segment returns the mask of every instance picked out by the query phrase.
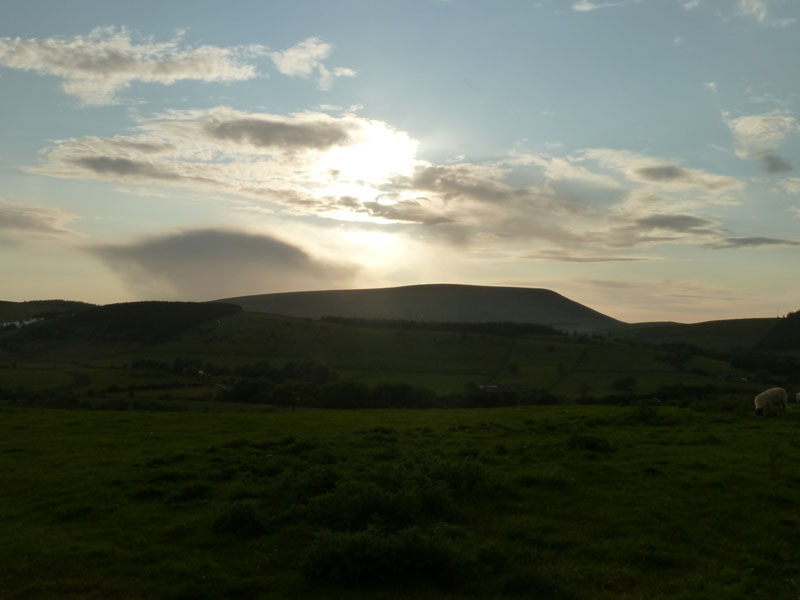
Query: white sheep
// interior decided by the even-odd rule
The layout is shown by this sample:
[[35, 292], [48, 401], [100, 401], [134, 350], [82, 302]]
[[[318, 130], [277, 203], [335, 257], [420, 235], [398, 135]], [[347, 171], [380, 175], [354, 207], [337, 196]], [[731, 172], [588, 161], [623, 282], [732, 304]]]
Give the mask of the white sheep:
[[761, 415], [765, 412], [778, 411], [787, 409], [787, 393], [785, 389], [779, 387], [775, 387], [764, 391], [754, 397], [754, 401], [755, 411], [757, 415]]

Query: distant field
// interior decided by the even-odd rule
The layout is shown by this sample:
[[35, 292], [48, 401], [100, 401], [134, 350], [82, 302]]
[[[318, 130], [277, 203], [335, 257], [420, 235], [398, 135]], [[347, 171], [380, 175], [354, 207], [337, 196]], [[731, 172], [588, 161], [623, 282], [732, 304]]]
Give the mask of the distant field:
[[261, 414], [137, 413], [0, 408], [0, 597], [11, 600], [34, 598], [416, 598], [703, 599], [796, 598], [800, 593], [797, 541], [800, 531], [800, 414], [757, 419], [746, 406], [725, 413], [650, 407], [547, 407], [444, 411], [304, 411]]
[[70, 373], [61, 370], [36, 367], [28, 368], [21, 366], [17, 368], [4, 368], [0, 367], [0, 379], [2, 386], [8, 389], [13, 390], [20, 388], [34, 390], [44, 390], [63, 387], [70, 385], [74, 379]]
[[[701, 356], [677, 356], [673, 351], [594, 337], [559, 335], [531, 335], [505, 336], [452, 331], [379, 329], [257, 313], [240, 312], [190, 325], [161, 341], [145, 342], [123, 331], [118, 338], [94, 333], [76, 338], [62, 327], [49, 337], [13, 331], [0, 334], [0, 399], [21, 388], [33, 392], [51, 390], [73, 402], [91, 399], [86, 405], [98, 406], [97, 399], [126, 399], [211, 401], [242, 379], [234, 371], [244, 366], [265, 363], [279, 369], [290, 363], [324, 365], [335, 381], [351, 381], [370, 386], [386, 383], [402, 383], [430, 390], [437, 394], [462, 393], [471, 386], [501, 385], [520, 393], [548, 394], [562, 403], [609, 397], [634, 398], [660, 396], [665, 387], [713, 386], [720, 395], [746, 399], [757, 389], [783, 382], [762, 372], [760, 380], [753, 373], [734, 369], [727, 361]], [[194, 367], [173, 370], [177, 360]], [[136, 368], [142, 363], [153, 363], [161, 367]]]
[[755, 318], [751, 319], [722, 320], [693, 324], [669, 324], [637, 327], [636, 325], [613, 331], [610, 336], [619, 339], [625, 339], [653, 344], [686, 343], [703, 348], [723, 351], [735, 349], [749, 349], [755, 347], [776, 323], [778, 319], [770, 318]]

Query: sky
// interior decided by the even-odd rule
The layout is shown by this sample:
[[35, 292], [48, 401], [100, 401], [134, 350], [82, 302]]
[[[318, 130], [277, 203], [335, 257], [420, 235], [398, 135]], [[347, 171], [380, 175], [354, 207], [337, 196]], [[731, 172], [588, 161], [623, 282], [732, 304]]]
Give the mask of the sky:
[[428, 0], [218, 1], [10, 0], [0, 3], [0, 299], [15, 301], [58, 298], [104, 303], [151, 299], [200, 301], [271, 292], [447, 283], [548, 288], [623, 321], [699, 321], [783, 315], [800, 307], [800, 4], [794, 0]]

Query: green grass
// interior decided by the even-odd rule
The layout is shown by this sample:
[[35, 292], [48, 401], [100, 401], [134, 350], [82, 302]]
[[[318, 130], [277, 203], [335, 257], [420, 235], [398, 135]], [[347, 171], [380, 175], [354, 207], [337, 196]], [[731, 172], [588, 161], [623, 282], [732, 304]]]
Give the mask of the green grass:
[[[189, 326], [167, 339], [156, 343], [133, 339], [96, 336], [94, 340], [56, 336], [59, 331], [71, 331], [69, 327], [54, 328], [54, 339], [15, 332], [0, 332], [0, 397], [4, 390], [67, 391], [78, 399], [99, 397], [115, 398], [127, 394], [152, 399], [208, 400], [236, 383], [236, 377], [222, 374], [199, 378], [196, 371], [185, 373], [131, 368], [138, 361], [147, 360], [172, 365], [176, 359], [194, 359], [201, 365], [211, 364], [230, 369], [266, 361], [278, 369], [289, 363], [317, 362], [334, 372], [340, 381], [352, 380], [369, 385], [402, 382], [441, 394], [462, 393], [469, 385], [502, 384], [521, 392], [549, 393], [564, 402], [613, 396], [636, 398], [660, 396], [664, 386], [716, 386], [719, 392], [739, 393], [745, 396], [770, 385], [790, 383], [767, 375], [754, 382], [753, 373], [737, 371], [728, 362], [713, 358], [686, 355], [678, 365], [673, 351], [651, 347], [636, 347], [627, 342], [561, 335], [524, 335], [517, 338], [461, 332], [376, 329], [305, 319], [242, 312]], [[620, 380], [634, 378], [633, 386], [620, 390]], [[22, 375], [23, 369], [36, 370], [42, 377]], [[740, 382], [744, 374], [752, 381]]]
[[443, 411], [305, 411], [256, 414], [151, 413], [0, 409], [0, 598], [42, 598], [604, 598], [639, 599], [795, 598], [800, 594], [796, 539], [800, 533], [799, 414], [779, 418], [755, 418], [745, 405], [728, 412], [700, 412], [679, 408], [565, 406]]
[[753, 349], [777, 323], [776, 318], [751, 318], [746, 319], [722, 320], [691, 324], [678, 324], [674, 323], [648, 326], [638, 326], [634, 325], [611, 332], [612, 337], [651, 344], [674, 343], [686, 343], [707, 349], [725, 351], [735, 349]]
[[39, 391], [68, 386], [73, 383], [74, 378], [69, 372], [55, 368], [48, 368], [36, 365], [20, 365], [13, 368], [0, 365], [0, 380], [2, 387], [12, 390], [19, 388], [35, 391]]

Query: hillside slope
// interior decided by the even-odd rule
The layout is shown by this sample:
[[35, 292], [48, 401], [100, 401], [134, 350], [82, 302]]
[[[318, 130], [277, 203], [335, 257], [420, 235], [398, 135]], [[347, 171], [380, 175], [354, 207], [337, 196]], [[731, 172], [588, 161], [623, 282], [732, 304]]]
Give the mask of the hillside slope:
[[637, 324], [611, 332], [613, 337], [619, 339], [628, 339], [635, 343], [656, 344], [668, 344], [683, 343], [711, 350], [723, 351], [742, 350], [751, 350], [759, 346], [768, 332], [776, 326], [776, 318], [750, 318], [721, 320], [690, 324], [671, 323]]
[[240, 305], [244, 310], [307, 318], [338, 317], [373, 319], [397, 319], [415, 321], [510, 322], [543, 324], [567, 331], [587, 332], [605, 330], [623, 326], [622, 322], [605, 315], [547, 289], [539, 289], [442, 284], [432, 284], [389, 288], [279, 293], [230, 298], [219, 301]]

